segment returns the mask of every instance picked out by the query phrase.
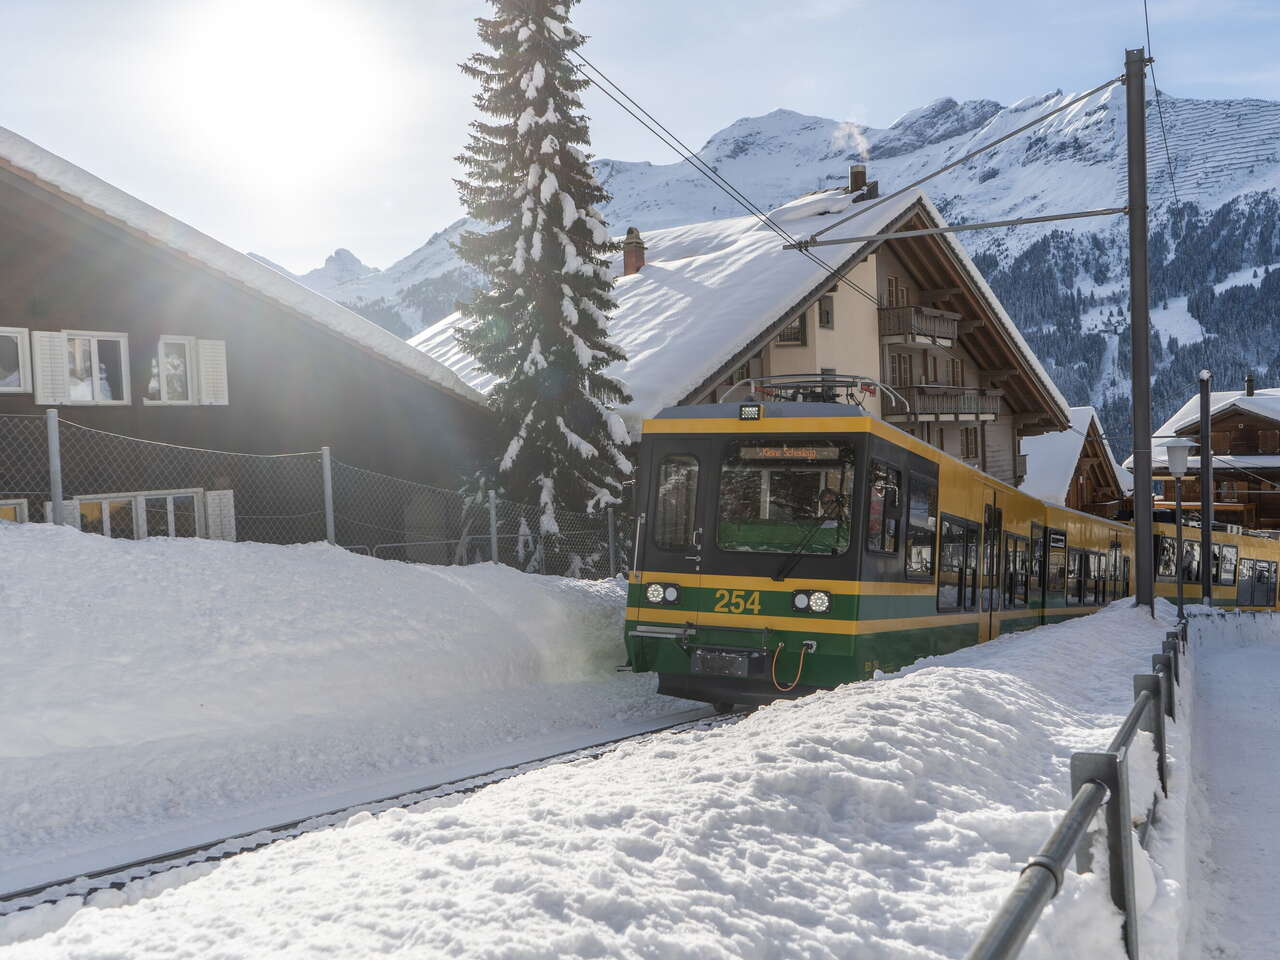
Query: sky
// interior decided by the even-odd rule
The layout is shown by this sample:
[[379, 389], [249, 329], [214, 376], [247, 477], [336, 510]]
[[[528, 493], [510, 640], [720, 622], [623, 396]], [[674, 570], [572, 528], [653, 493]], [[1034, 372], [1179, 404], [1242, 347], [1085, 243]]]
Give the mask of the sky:
[[[371, 266], [386, 267], [462, 214], [451, 179], [472, 118], [475, 86], [456, 66], [478, 48], [473, 19], [490, 9], [482, 0], [0, 0], [0, 123], [235, 248], [259, 253], [298, 273], [320, 265], [336, 247], [346, 247]], [[732, 121], [782, 108], [880, 127], [941, 96], [1010, 102], [1056, 89], [1083, 91], [1122, 71], [1123, 49], [1146, 44], [1140, 0], [583, 0], [573, 11], [574, 25], [591, 39], [582, 52], [687, 143], [699, 145]], [[1206, 98], [1258, 97], [1280, 101], [1280, 0], [1149, 0], [1157, 80], [1170, 95]], [[671, 162], [669, 150], [597, 92], [585, 94], [595, 154], [616, 159]]]

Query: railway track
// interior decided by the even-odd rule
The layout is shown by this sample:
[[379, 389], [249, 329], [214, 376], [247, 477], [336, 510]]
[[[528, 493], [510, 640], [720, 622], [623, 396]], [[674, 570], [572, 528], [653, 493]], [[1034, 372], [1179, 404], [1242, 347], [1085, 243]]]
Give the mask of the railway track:
[[597, 758], [622, 745], [643, 740], [658, 734], [712, 728], [738, 720], [743, 714], [719, 713], [696, 720], [687, 720], [510, 765], [323, 812], [135, 860], [30, 887], [0, 894], [0, 917], [13, 915], [46, 904], [54, 904], [71, 897], [85, 898], [104, 890], [121, 890], [130, 883], [155, 877], [183, 868], [213, 863], [284, 840], [341, 824], [360, 812], [378, 813], [396, 807], [407, 807], [429, 800], [464, 795], [533, 770], [557, 764]]

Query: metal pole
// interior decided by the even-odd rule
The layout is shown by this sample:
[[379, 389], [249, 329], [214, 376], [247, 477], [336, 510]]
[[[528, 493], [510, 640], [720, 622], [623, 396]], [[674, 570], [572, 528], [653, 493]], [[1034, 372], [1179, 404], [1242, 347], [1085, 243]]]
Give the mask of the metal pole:
[[615, 517], [613, 507], [607, 507], [608, 539], [610, 575], [615, 578], [618, 574], [617, 551], [616, 540]]
[[1183, 556], [1184, 550], [1182, 521], [1182, 477], [1176, 477], [1175, 482], [1175, 507], [1177, 574], [1177, 614], [1180, 621], [1183, 617], [1184, 598], [1183, 579]]
[[55, 525], [65, 524], [61, 468], [59, 422], [57, 409], [49, 408], [46, 413], [49, 478], [51, 500], [50, 504], [51, 520]]
[[336, 543], [332, 480], [332, 465], [330, 447], [322, 446], [321, 453], [326, 539], [331, 545]]
[[1212, 376], [1210, 370], [1202, 370], [1199, 376], [1200, 398], [1200, 466], [1201, 498], [1201, 582], [1203, 603], [1212, 607], [1212, 544], [1213, 522], [1213, 458], [1210, 410], [1210, 392]]
[[490, 526], [490, 535], [491, 561], [495, 563], [499, 562], [498, 547], [498, 528], [496, 508], [496, 495], [494, 490], [490, 489], [488, 492], [488, 502]]
[[1134, 482], [1135, 570], [1136, 604], [1149, 606], [1154, 617], [1154, 571], [1152, 518], [1151, 427], [1147, 245], [1148, 229], [1145, 112], [1145, 50], [1139, 48], [1125, 51], [1125, 72], [1127, 115], [1128, 191], [1131, 305], [1131, 358]]

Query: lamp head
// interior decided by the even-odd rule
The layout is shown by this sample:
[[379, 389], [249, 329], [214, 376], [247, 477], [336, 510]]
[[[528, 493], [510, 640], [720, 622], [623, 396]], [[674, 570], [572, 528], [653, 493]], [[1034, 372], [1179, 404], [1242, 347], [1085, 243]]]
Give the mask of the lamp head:
[[1181, 437], [1170, 440], [1165, 444], [1165, 448], [1170, 472], [1175, 479], [1182, 479], [1187, 471], [1189, 450], [1196, 445], [1192, 440]]

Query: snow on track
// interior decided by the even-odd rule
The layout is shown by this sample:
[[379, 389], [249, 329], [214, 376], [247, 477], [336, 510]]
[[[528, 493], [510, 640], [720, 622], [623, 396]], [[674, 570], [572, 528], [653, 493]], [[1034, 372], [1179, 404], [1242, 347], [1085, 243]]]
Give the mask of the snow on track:
[[[209, 874], [121, 910], [49, 908], [48, 926], [62, 929], [7, 949], [2, 960], [41, 957], [230, 957], [393, 954], [495, 957], [962, 957], [1066, 804], [1070, 751], [1103, 748], [1132, 702], [1131, 674], [1146, 671], [1167, 627], [1121, 602], [1094, 616], [1013, 636], [918, 664], [899, 675], [771, 706], [729, 727], [654, 737], [590, 761], [550, 767], [493, 786], [467, 798], [354, 818], [344, 828], [306, 836], [226, 861]], [[1022, 955], [1030, 960], [1120, 960], [1119, 920], [1099, 875], [1071, 876]], [[1143, 943], [1153, 956], [1174, 956], [1180, 886], [1139, 851], [1149, 902]], [[1153, 830], [1177, 830], [1175, 817]]]
[[0, 770], [0, 891], [10, 890], [647, 729], [696, 705], [655, 696], [653, 678], [618, 674], [625, 589], [619, 582], [587, 582], [525, 575], [505, 567], [420, 567], [369, 559], [321, 544], [285, 547], [209, 541], [113, 541], [64, 528], [0, 523]]
[[1203, 838], [1192, 873], [1192, 919], [1187, 956], [1236, 960], [1267, 960], [1276, 956], [1280, 937], [1280, 881], [1275, 862], [1280, 854], [1280, 634], [1274, 617], [1246, 619], [1235, 637], [1212, 623], [1198, 635], [1196, 646], [1197, 709], [1194, 765], [1199, 792], [1189, 836]]

